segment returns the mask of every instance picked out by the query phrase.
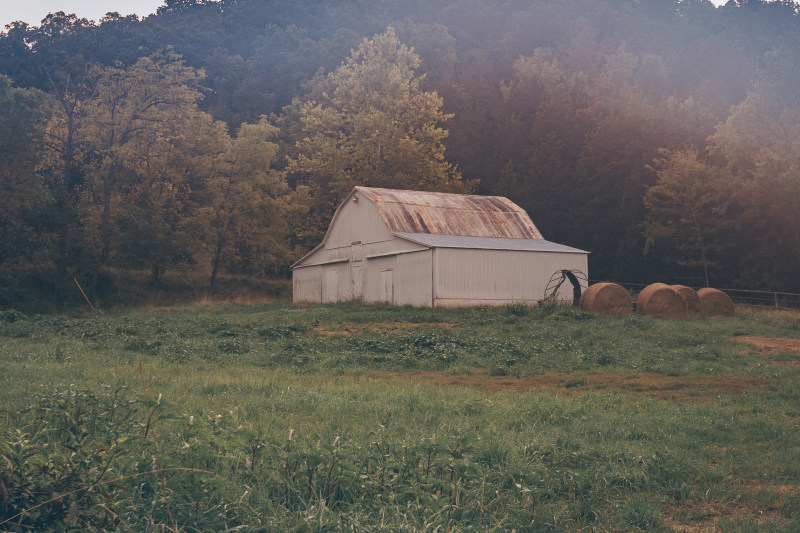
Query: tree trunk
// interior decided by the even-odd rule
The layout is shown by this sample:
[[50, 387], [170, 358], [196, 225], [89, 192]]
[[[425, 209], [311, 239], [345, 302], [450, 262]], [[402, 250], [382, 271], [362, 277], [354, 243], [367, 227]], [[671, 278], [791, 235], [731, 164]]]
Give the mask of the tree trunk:
[[105, 265], [108, 259], [110, 251], [110, 207], [117, 164], [113, 162], [104, 181], [103, 198], [103, 210], [101, 222], [101, 241], [100, 266]]
[[61, 196], [59, 208], [59, 226], [56, 247], [56, 257], [57, 277], [59, 281], [66, 277], [67, 267], [69, 226], [71, 217], [71, 196], [72, 164], [74, 157], [74, 121], [73, 114], [65, 107], [67, 134], [64, 144], [61, 191]]
[[215, 253], [212, 262], [212, 270], [210, 282], [210, 286], [212, 290], [216, 287], [215, 286], [219, 268], [221, 261], [222, 251], [224, 244], [224, 236], [220, 235], [217, 241], [215, 249]]

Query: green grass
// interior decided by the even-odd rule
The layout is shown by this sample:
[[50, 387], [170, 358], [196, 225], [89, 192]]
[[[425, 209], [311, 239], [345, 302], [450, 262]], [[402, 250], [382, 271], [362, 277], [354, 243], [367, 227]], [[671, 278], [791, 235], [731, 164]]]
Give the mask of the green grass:
[[[800, 477], [800, 381], [792, 353], [764, 353], [734, 339], [741, 335], [800, 338], [800, 314], [740, 310], [737, 318], [664, 321], [637, 316], [612, 318], [566, 309], [517, 308], [444, 310], [348, 305], [297, 306], [268, 304], [176, 307], [104, 314], [97, 317], [0, 315], [0, 483], [0, 523], [27, 509], [26, 513], [0, 525], [0, 530], [86, 530], [155, 531], [174, 523], [182, 531], [469, 531], [680, 530], [688, 526], [735, 531], [800, 529], [797, 488]], [[161, 463], [166, 493], [156, 473]]]

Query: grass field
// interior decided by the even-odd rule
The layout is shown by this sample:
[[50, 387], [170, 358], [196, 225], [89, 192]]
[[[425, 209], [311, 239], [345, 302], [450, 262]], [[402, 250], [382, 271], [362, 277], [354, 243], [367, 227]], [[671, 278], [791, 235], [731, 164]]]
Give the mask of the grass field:
[[638, 316], [610, 318], [565, 308], [526, 308], [444, 310], [345, 305], [298, 306], [267, 304], [177, 307], [109, 313], [97, 317], [27, 316], [0, 311], [0, 530], [17, 531], [363, 531], [386, 530], [417, 531], [800, 531], [800, 314], [740, 309], [737, 318], [665, 321]]

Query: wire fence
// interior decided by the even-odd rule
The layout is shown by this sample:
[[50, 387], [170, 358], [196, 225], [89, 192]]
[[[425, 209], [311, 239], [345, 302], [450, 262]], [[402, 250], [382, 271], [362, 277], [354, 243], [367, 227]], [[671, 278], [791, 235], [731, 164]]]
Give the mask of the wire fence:
[[[775, 291], [734, 289], [726, 288], [718, 288], [730, 296], [735, 304], [764, 307], [769, 307], [775, 309], [800, 309], [800, 294]], [[620, 285], [628, 289], [634, 294], [639, 292], [648, 284], [630, 283], [624, 283], [616, 282]], [[592, 280], [591, 283], [596, 283], [596, 280]], [[702, 287], [692, 287], [698, 289]]]

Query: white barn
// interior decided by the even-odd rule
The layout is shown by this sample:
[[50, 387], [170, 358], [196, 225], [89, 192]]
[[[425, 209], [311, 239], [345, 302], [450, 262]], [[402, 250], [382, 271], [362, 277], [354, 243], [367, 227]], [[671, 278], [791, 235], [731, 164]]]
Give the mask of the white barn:
[[[546, 287], [554, 274], [562, 270], [578, 270], [587, 274], [588, 252], [544, 240], [526, 212], [508, 199], [500, 197], [356, 187], [336, 210], [322, 243], [293, 265], [293, 301], [298, 302], [328, 302], [347, 301], [384, 302], [399, 305], [454, 307], [480, 305], [502, 305], [512, 303], [534, 303], [543, 299]], [[558, 299], [573, 301], [572, 287], [567, 283], [559, 290]]]

